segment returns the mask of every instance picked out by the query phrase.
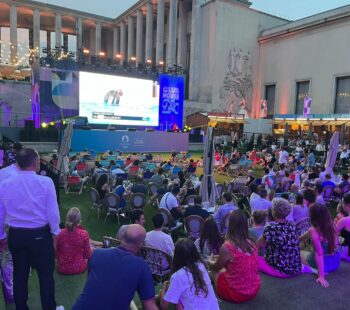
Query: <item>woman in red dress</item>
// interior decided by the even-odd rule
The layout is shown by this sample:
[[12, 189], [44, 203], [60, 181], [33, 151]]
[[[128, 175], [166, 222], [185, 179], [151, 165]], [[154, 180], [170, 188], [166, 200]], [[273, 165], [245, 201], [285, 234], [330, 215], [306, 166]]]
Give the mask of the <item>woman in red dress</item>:
[[249, 237], [248, 230], [248, 224], [246, 215], [240, 210], [231, 211], [229, 218], [229, 227], [225, 242], [222, 246], [218, 257], [215, 261], [213, 257], [209, 257], [209, 265], [212, 270], [212, 275], [216, 284], [217, 295], [221, 298], [229, 302], [240, 303], [254, 299], [260, 288], [260, 277], [258, 269], [258, 253], [254, 241]]
[[89, 234], [80, 225], [81, 216], [79, 208], [72, 208], [67, 212], [65, 228], [58, 235], [56, 248], [57, 266], [59, 273], [70, 275], [83, 273], [87, 268], [87, 261], [91, 255], [91, 251]]

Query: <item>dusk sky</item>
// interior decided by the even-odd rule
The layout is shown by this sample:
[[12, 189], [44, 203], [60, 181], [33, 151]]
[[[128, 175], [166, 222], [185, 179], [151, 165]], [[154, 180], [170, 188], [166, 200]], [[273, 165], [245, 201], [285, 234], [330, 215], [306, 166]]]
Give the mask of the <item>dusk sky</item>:
[[[333, 9], [342, 6], [350, 4], [350, 0], [251, 0], [253, 8], [289, 19], [297, 19], [316, 14], [324, 11]], [[62, 6], [92, 13], [108, 17], [115, 18], [130, 7], [132, 5], [138, 1], [134, 0], [105, 0], [101, 1], [91, 0], [41, 0], [43, 1], [37, 0], [41, 2]]]

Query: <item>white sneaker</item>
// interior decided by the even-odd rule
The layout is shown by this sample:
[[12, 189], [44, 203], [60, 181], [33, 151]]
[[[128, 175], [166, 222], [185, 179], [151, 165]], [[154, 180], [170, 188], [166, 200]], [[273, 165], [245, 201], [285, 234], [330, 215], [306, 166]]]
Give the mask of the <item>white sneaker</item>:
[[60, 305], [61, 306], [57, 306], [56, 309], [57, 310], [65, 310], [64, 306]]

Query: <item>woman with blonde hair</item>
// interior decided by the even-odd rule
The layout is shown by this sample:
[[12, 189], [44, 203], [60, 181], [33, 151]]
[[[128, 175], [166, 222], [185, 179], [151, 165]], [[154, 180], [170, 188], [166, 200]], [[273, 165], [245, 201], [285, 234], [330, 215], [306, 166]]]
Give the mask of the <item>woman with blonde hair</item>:
[[78, 208], [74, 207], [67, 212], [65, 227], [60, 233], [57, 238], [56, 252], [58, 273], [70, 275], [83, 273], [87, 268], [87, 261], [91, 255], [89, 234], [84, 230], [80, 224], [81, 218], [81, 214]]

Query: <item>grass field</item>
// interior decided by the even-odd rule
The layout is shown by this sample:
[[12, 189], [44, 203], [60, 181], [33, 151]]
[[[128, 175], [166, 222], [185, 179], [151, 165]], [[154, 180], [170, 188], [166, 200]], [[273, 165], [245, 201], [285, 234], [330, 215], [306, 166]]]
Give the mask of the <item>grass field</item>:
[[[116, 217], [110, 217], [105, 224], [104, 221], [104, 213], [98, 221], [96, 210], [91, 210], [91, 204], [87, 193], [86, 192], [81, 195], [73, 194], [65, 194], [63, 190], [60, 191], [60, 207], [61, 221], [64, 222], [65, 216], [68, 210], [73, 207], [77, 207], [81, 210], [82, 218], [82, 224], [87, 231], [89, 232], [91, 239], [101, 241], [103, 236], [115, 236], [119, 228]], [[56, 292], [56, 298], [58, 305], [64, 305], [66, 309], [70, 309], [83, 288], [86, 278], [86, 274], [74, 276], [64, 276], [55, 272]], [[30, 274], [29, 285], [29, 305], [30, 309], [41, 309], [40, 300], [40, 295], [37, 274], [36, 276], [35, 270]], [[156, 211], [155, 209], [148, 205], [145, 207], [146, 229], [147, 231], [152, 229], [151, 220]], [[230, 177], [215, 174], [215, 182], [222, 183]], [[125, 219], [121, 218], [121, 225], [129, 223]], [[194, 160], [200, 157], [201, 153], [194, 154]], [[13, 305], [7, 307], [7, 310], [16, 309]], [[199, 176], [202, 172], [202, 168], [199, 168], [197, 172]], [[2, 300], [0, 302], [0, 309], [5, 309], [1, 304]], [[139, 305], [138, 298], [135, 298], [136, 303]], [[168, 159], [168, 153], [163, 157]]]

